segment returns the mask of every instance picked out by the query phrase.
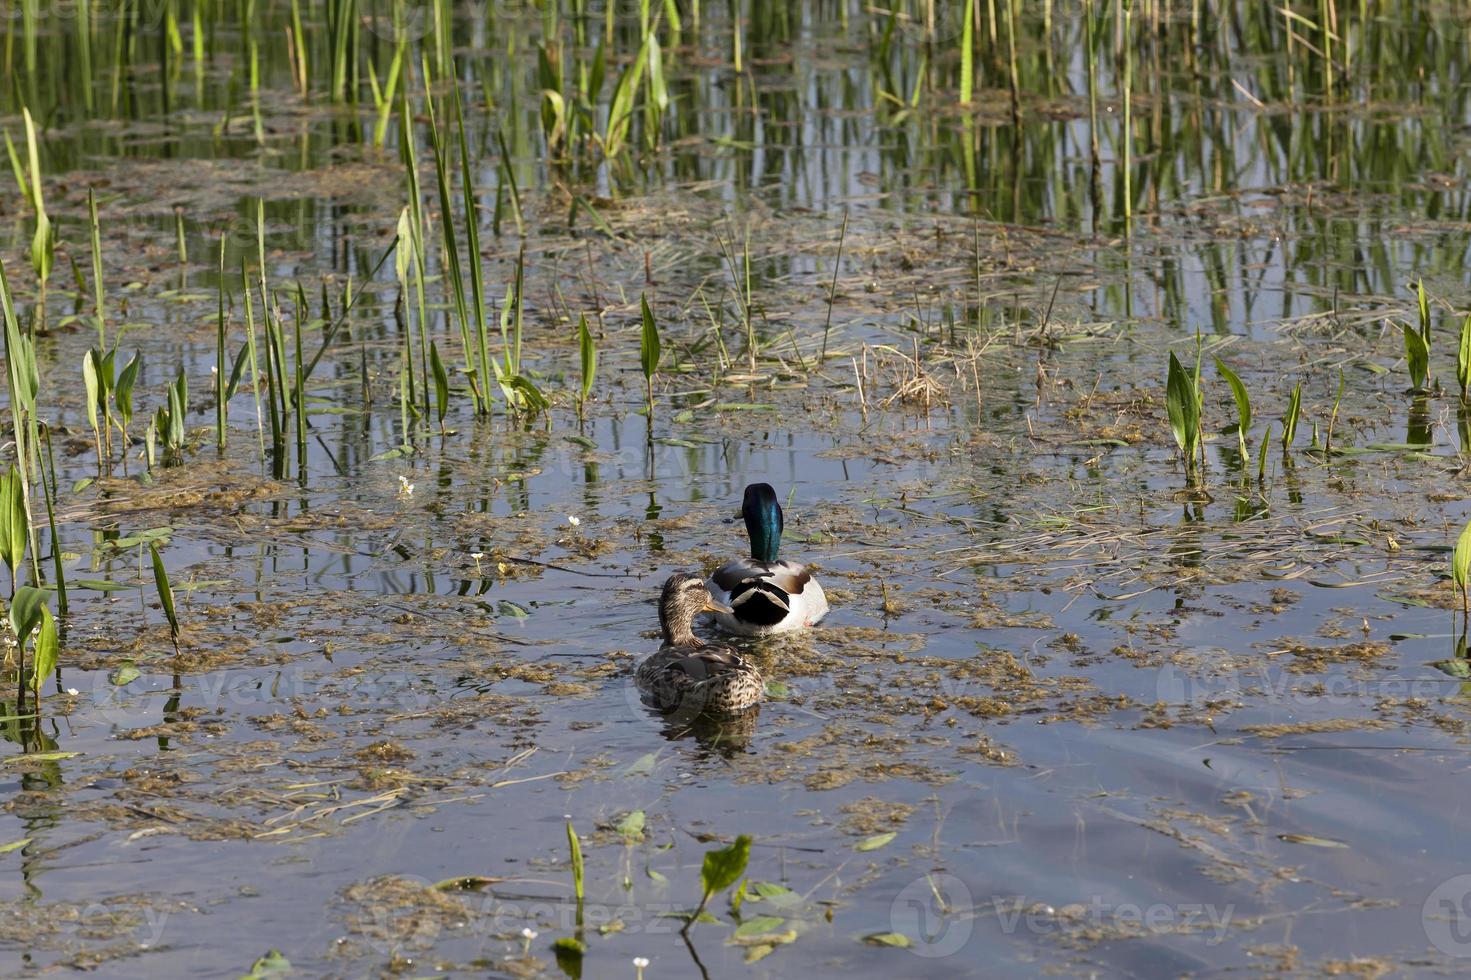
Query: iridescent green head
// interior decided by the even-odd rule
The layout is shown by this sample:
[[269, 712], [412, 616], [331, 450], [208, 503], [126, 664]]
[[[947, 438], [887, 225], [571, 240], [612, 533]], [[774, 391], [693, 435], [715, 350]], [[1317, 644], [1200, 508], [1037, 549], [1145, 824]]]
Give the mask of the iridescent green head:
[[751, 558], [761, 562], [777, 562], [781, 535], [784, 527], [783, 513], [774, 490], [769, 484], [759, 483], [748, 486], [745, 491], [742, 512], [751, 546]]

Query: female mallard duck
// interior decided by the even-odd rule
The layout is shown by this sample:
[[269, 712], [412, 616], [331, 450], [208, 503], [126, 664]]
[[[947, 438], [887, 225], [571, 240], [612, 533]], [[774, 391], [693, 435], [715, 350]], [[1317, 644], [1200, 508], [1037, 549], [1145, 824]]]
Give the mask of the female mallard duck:
[[677, 711], [683, 717], [702, 715], [737, 715], [761, 701], [765, 683], [759, 670], [735, 652], [725, 648], [708, 646], [692, 632], [693, 621], [702, 611], [729, 612], [729, 608], [715, 602], [703, 581], [696, 576], [679, 572], [666, 580], [658, 606], [664, 645], [637, 668], [634, 680], [647, 701], [663, 712]]
[[749, 485], [745, 491], [742, 512], [751, 547], [751, 557], [733, 560], [721, 566], [710, 579], [710, 591], [718, 603], [728, 605], [730, 610], [715, 613], [718, 624], [728, 631], [740, 634], [761, 636], [809, 627], [822, 619], [829, 609], [823, 589], [803, 565], [778, 558], [778, 550], [784, 525], [783, 513], [774, 490], [768, 483]]

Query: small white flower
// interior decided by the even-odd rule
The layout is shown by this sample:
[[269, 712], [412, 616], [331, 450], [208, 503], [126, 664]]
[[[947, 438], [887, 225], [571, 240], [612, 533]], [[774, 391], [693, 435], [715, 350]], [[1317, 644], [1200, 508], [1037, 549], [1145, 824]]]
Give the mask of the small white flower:
[[416, 486], [403, 475], [399, 475], [398, 479], [400, 483], [399, 496], [404, 498], [411, 497]]
[[633, 960], [633, 964], [637, 969], [642, 969], [648, 966], [650, 961], [644, 957], [635, 957]]
[[476, 551], [471, 554], [472, 559], [476, 560], [477, 562], [485, 557], [485, 553]]
[[533, 940], [538, 936], [538, 932], [528, 927], [524, 927], [520, 934], [527, 940]]
[[70, 696], [78, 696], [80, 692], [75, 688], [67, 688], [66, 693]]
[[569, 514], [567, 517], [567, 521], [571, 526], [576, 527], [580, 526], [581, 522], [580, 518], [574, 515]]

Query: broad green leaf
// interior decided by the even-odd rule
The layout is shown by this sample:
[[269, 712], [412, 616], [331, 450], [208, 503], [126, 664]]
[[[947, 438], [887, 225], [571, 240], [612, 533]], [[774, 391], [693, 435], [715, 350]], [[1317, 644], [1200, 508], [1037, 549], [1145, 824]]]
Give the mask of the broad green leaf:
[[860, 852], [865, 852], [880, 849], [894, 840], [897, 836], [897, 832], [892, 831], [871, 836], [860, 841], [855, 845], [854, 849]]
[[620, 835], [630, 842], [643, 840], [646, 815], [644, 810], [634, 810], [629, 813], [618, 823], [616, 828]]
[[[114, 399], [124, 425], [130, 424], [133, 416], [132, 392], [141, 366], [141, 352], [137, 350], [119, 374], [114, 394]], [[236, 375], [242, 362], [237, 361]]]
[[643, 755], [632, 763], [624, 770], [623, 775], [628, 776], [641, 776], [653, 773], [659, 755], [653, 751]]
[[1194, 382], [1183, 368], [1172, 351], [1169, 358], [1166, 397], [1166, 405], [1169, 421], [1177, 444], [1187, 461], [1187, 465], [1193, 466], [1194, 453], [1199, 440], [1199, 403]]
[[12, 629], [17, 641], [23, 645], [28, 639], [32, 630], [42, 622], [43, 611], [49, 604], [49, 591], [31, 586], [21, 586], [16, 592], [11, 602], [9, 618]]
[[292, 972], [292, 964], [279, 950], [271, 949], [266, 954], [255, 961], [248, 973], [242, 976], [239, 980], [268, 980], [268, 978], [283, 976]]
[[706, 852], [702, 865], [701, 874], [702, 887], [707, 895], [713, 895], [733, 885], [744, 872], [749, 858], [751, 839], [748, 835], [740, 835], [732, 844], [725, 848]]
[[84, 385], [86, 408], [89, 425], [94, 432], [98, 432], [98, 405], [100, 394], [98, 374], [97, 352], [95, 348], [86, 351], [83, 359], [82, 372]]
[[109, 674], [108, 679], [111, 684], [120, 687], [128, 684], [142, 676], [140, 670], [130, 662], [116, 668]]
[[732, 934], [732, 938], [737, 940], [748, 939], [773, 933], [785, 923], [785, 918], [764, 915], [753, 918], [742, 923]]
[[792, 890], [778, 884], [767, 882], [752, 882], [749, 889], [755, 894], [751, 897], [753, 901], [765, 901], [780, 909], [794, 909], [805, 903], [802, 895]]
[[884, 932], [882, 933], [874, 933], [864, 936], [864, 942], [873, 945], [889, 946], [899, 948], [909, 948], [913, 942], [904, 934], [893, 932]]
[[32, 838], [29, 837], [1, 845], [0, 846], [0, 854], [8, 853], [25, 846], [31, 842]]
[[46, 606], [42, 606], [40, 629], [35, 642], [34, 648], [32, 672], [32, 687], [39, 694], [46, 679], [55, 670], [58, 659], [59, 641], [56, 623], [50, 611]]

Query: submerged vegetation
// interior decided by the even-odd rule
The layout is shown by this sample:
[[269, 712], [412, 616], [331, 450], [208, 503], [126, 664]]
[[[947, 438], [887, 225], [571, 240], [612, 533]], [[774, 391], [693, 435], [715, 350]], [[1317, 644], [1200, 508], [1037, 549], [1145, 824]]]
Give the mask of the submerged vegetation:
[[[0, 195], [0, 294], [6, 365], [0, 556], [8, 573], [0, 725], [18, 775], [0, 859], [22, 861], [28, 893], [11, 908], [32, 968], [197, 970], [178, 935], [109, 944], [139, 908], [199, 920], [108, 875], [140, 847], [211, 880], [177, 882], [241, 929], [201, 929], [224, 962], [328, 972], [730, 973], [773, 956], [784, 971], [891, 975], [963, 932], [941, 969], [993, 956], [998, 970], [1223, 968], [1387, 972], [1425, 945], [1393, 910], [1418, 910], [1454, 839], [1442, 800], [1406, 803], [1414, 850], [1342, 820], [1347, 807], [1417, 780], [1438, 785], [1465, 749], [1470, 533], [1462, 497], [1471, 462], [1471, 171], [1465, 151], [1471, 36], [1464, 10], [1435, 0], [1210, 4], [1133, 0], [454, 2], [448, 0], [20, 0], [0, 5], [0, 123], [10, 174]], [[704, 571], [731, 546], [730, 488], [760, 478], [788, 487], [789, 529], [833, 585], [834, 615], [816, 635], [745, 650], [770, 680], [759, 716], [710, 726], [650, 718], [630, 695], [632, 656], [654, 624], [649, 583], [674, 568]], [[1217, 939], [1179, 920], [1157, 931], [1092, 911], [1104, 894], [1119, 908], [1200, 899], [1242, 911]], [[278, 906], [281, 953], [254, 928], [262, 888]], [[257, 856], [285, 842], [323, 855], [313, 864]], [[1341, 960], [1350, 929], [1384, 959]]]

